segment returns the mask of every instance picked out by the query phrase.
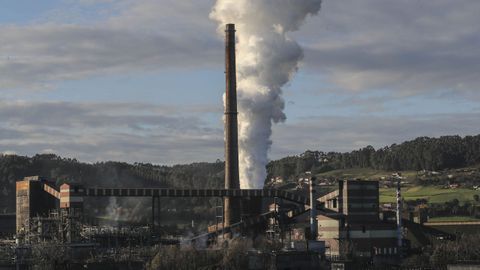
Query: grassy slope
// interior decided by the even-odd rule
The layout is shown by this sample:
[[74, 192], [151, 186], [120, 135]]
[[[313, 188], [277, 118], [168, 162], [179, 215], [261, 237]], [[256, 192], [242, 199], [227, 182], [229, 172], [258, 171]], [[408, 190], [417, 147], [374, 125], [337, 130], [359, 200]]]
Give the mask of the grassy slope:
[[[391, 176], [392, 172], [380, 170], [367, 169], [363, 168], [356, 168], [352, 169], [334, 170], [316, 175], [319, 177], [327, 177], [350, 178], [359, 178], [364, 179], [377, 180], [382, 177], [386, 177]], [[408, 179], [409, 178], [413, 179], [417, 175], [417, 171], [401, 171], [402, 175]]]
[[468, 216], [448, 216], [446, 217], [435, 217], [429, 218], [428, 222], [461, 222], [476, 221], [480, 221], [480, 219]]
[[[468, 201], [472, 201], [474, 193], [480, 195], [480, 191], [473, 190], [464, 188], [454, 189], [444, 189], [440, 187], [432, 186], [425, 187], [419, 186], [413, 187], [403, 188], [402, 193], [404, 199], [409, 200], [413, 200], [422, 198], [427, 199], [431, 203], [442, 203], [456, 198], [462, 203]], [[396, 198], [395, 189], [392, 188], [388, 189], [380, 188], [380, 202], [395, 202]]]

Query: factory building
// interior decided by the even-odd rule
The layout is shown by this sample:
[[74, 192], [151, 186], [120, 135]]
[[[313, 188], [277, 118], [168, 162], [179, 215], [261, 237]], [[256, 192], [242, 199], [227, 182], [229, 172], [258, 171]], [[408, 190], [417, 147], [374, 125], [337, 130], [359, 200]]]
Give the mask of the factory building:
[[22, 180], [16, 182], [16, 229], [17, 233], [28, 231], [32, 218], [39, 216], [46, 216], [52, 210], [56, 208], [57, 200], [54, 195], [57, 192], [52, 188], [53, 184], [49, 182], [44, 178], [39, 176], [29, 176], [31, 177], [26, 177]]
[[16, 182], [16, 229], [17, 235], [22, 235], [25, 240], [40, 239], [63, 239], [63, 241], [72, 242], [79, 239], [79, 227], [83, 218], [83, 198], [85, 191], [83, 187], [79, 185], [64, 184], [60, 186], [59, 191], [55, 188], [53, 182], [50, 182], [45, 178], [38, 176], [30, 176]]
[[326, 241], [327, 253], [333, 256], [351, 256], [370, 257], [376, 255], [394, 256], [399, 252], [397, 249], [397, 235], [396, 224], [391, 222], [385, 222], [379, 218], [379, 189], [377, 181], [349, 181], [338, 181], [338, 189], [323, 196], [317, 199], [320, 203], [324, 204], [325, 210], [320, 213], [317, 217], [318, 223], [318, 239]]

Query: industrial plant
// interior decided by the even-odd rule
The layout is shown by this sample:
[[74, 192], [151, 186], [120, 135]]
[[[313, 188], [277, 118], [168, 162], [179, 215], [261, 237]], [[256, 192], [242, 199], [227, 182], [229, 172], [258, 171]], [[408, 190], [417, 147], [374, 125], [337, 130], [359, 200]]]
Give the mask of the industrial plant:
[[[263, 239], [273, 248], [260, 250], [253, 247], [244, 255], [248, 258], [248, 269], [398, 269], [402, 260], [415, 250], [418, 241], [422, 245], [435, 240], [452, 238], [450, 234], [424, 226], [420, 220], [414, 219], [409, 209], [402, 209], [400, 180], [392, 177], [392, 182], [397, 183], [397, 207], [392, 211], [381, 211], [379, 201], [379, 181], [338, 180], [333, 191], [322, 193], [315, 177], [307, 177], [305, 189], [284, 188], [240, 189], [235, 52], [235, 26], [227, 23], [225, 31], [225, 74], [226, 78], [225, 107], [225, 173], [223, 189], [186, 189], [147, 187], [88, 186], [74, 183], [65, 183], [57, 187], [55, 181], [41, 176], [26, 176], [16, 182], [16, 196], [15, 237], [6, 239], [2, 243], [3, 254], [10, 254], [8, 258], [2, 258], [0, 269], [40, 269], [42, 257], [56, 257], [53, 267], [59, 269], [145, 269], [152, 266], [151, 261], [158, 253], [157, 248], [163, 246], [176, 246], [181, 253], [182, 248], [195, 248], [198, 252], [215, 253], [227, 248], [237, 239]], [[169, 217], [160, 213], [161, 202], [173, 198], [190, 198], [194, 197], [219, 198], [222, 202], [215, 221], [199, 235], [180, 236], [170, 235], [158, 229], [163, 220]], [[99, 225], [85, 214], [85, 202], [94, 198], [115, 198], [151, 199], [151, 213], [149, 222], [138, 226]], [[217, 265], [212, 265], [201, 269], [224, 269]]]

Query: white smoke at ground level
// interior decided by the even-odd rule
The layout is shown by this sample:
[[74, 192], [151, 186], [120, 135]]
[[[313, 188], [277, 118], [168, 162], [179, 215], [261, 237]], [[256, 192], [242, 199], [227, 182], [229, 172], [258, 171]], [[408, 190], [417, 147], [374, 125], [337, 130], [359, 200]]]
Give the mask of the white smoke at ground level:
[[298, 30], [308, 15], [315, 15], [320, 10], [321, 0], [217, 0], [210, 15], [211, 18], [219, 23], [218, 30], [219, 34], [224, 35], [225, 23], [235, 23], [237, 32], [237, 69], [239, 141], [240, 188], [262, 188], [266, 175], [265, 167], [268, 161], [268, 152], [271, 146], [272, 124], [285, 121], [286, 117], [283, 111], [285, 105], [282, 96], [282, 87], [289, 81], [298, 69], [298, 65], [303, 56], [302, 50], [298, 44], [288, 36], [288, 32]]

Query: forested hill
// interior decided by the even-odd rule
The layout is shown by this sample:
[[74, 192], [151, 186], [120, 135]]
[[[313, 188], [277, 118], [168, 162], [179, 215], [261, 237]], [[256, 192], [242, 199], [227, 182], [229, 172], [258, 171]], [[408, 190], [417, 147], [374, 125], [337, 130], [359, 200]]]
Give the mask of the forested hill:
[[269, 177], [280, 176], [287, 179], [306, 171], [310, 171], [315, 174], [337, 169], [360, 168], [368, 168], [380, 170], [394, 171], [407, 170], [440, 170], [464, 167], [475, 165], [480, 163], [480, 135], [463, 137], [457, 136], [445, 136], [438, 138], [421, 137], [399, 144], [395, 144], [375, 150], [371, 145], [348, 153], [309, 151], [297, 156], [291, 156], [270, 162], [267, 167]]
[[101, 162], [92, 164], [80, 162], [74, 159], [64, 158], [51, 154], [43, 154], [30, 157], [11, 155], [0, 155], [0, 213], [10, 213], [15, 211], [15, 181], [20, 180], [25, 176], [40, 175], [56, 181], [58, 186], [65, 182], [72, 182], [81, 183], [89, 186], [106, 187], [168, 187], [191, 188], [210, 188], [223, 186], [224, 170], [224, 162], [208, 163], [195, 163], [186, 165], [164, 166], [138, 163], [132, 164], [120, 162]]
[[[200, 188], [223, 187], [223, 162], [207, 163], [195, 163], [187, 165], [164, 166], [138, 163], [130, 164], [119, 162], [103, 162], [91, 164], [80, 162], [74, 159], [62, 158], [52, 154], [29, 157], [10, 155], [0, 155], [0, 213], [14, 211], [15, 201], [15, 181], [30, 175], [40, 175], [57, 180], [57, 184], [64, 182], [77, 182], [92, 186], [113, 186], [118, 187], [137, 186], [167, 186]], [[309, 151], [297, 156], [292, 156], [270, 162], [267, 167], [269, 177], [276, 176], [281, 176], [287, 179], [306, 171], [317, 173], [335, 169], [352, 168], [368, 168], [388, 170], [440, 170], [450, 168], [464, 167], [480, 163], [480, 135], [463, 137], [455, 136], [448, 136], [437, 138], [431, 138], [423, 137], [397, 145], [396, 144], [376, 150], [370, 146], [348, 153]]]

